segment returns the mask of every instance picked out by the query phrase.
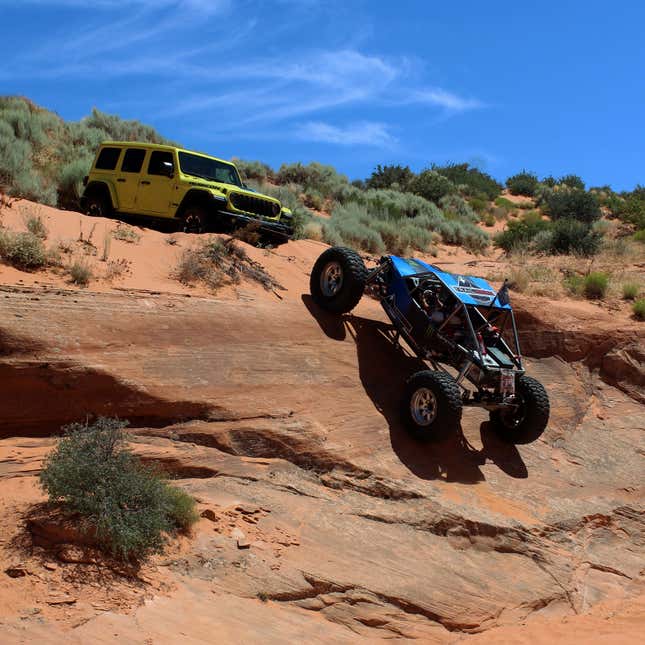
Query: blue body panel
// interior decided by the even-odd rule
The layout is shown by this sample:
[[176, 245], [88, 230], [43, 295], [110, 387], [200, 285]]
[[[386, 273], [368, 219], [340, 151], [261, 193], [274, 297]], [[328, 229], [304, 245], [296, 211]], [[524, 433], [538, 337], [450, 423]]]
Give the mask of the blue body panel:
[[[498, 292], [485, 280], [479, 277], [447, 273], [434, 266], [417, 259], [406, 259], [395, 256], [390, 256], [396, 273], [400, 279], [395, 279], [389, 286], [390, 293], [395, 295], [398, 307], [403, 309], [410, 299], [409, 293], [403, 278], [431, 273], [435, 275], [454, 295], [461, 302], [466, 305], [483, 306], [490, 306]], [[493, 306], [497, 309], [511, 310], [510, 304], [501, 305], [497, 299]]]

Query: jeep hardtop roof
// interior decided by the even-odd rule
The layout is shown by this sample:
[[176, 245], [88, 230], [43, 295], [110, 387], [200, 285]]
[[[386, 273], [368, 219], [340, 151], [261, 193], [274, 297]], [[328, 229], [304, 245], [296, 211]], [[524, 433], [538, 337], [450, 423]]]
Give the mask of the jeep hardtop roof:
[[114, 146], [122, 146], [143, 148], [150, 149], [157, 149], [171, 151], [184, 152], [214, 160], [228, 165], [235, 166], [235, 164], [230, 161], [224, 160], [204, 153], [182, 148], [182, 147], [163, 144], [158, 144], [146, 142], [132, 141], [102, 141], [99, 147]]
[[402, 277], [417, 276], [421, 277], [430, 273], [437, 277], [454, 295], [464, 305], [491, 307], [498, 309], [512, 310], [510, 304], [501, 304], [496, 298], [497, 292], [485, 279], [475, 276], [453, 274], [443, 271], [437, 267], [426, 263], [420, 260], [411, 258], [407, 259], [396, 256], [390, 256], [395, 268]]

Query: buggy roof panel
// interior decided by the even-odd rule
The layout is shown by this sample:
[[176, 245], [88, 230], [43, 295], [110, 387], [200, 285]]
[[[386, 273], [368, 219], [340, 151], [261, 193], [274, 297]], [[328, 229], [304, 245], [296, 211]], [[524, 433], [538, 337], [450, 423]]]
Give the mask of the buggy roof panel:
[[[434, 274], [453, 293], [458, 300], [467, 305], [482, 306], [490, 306], [498, 292], [485, 280], [480, 277], [447, 273], [434, 266], [417, 259], [406, 259], [391, 255], [392, 262], [399, 273], [402, 277]], [[499, 300], [495, 300], [494, 308], [511, 310], [510, 304], [501, 305]]]

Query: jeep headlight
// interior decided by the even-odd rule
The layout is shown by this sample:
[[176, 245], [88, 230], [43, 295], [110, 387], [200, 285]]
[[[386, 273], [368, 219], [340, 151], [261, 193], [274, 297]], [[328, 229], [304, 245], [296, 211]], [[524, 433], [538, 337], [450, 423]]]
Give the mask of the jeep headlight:
[[294, 217], [292, 213], [289, 209], [285, 208], [283, 208], [281, 214], [281, 219], [290, 220]]

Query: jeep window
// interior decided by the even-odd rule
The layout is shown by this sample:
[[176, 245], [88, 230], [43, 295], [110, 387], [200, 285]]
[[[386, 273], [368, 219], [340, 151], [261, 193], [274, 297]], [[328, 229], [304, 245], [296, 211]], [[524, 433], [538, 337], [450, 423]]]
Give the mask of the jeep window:
[[163, 151], [153, 151], [148, 166], [148, 175], [166, 175], [162, 170], [162, 163], [169, 163], [173, 164], [173, 156], [171, 152]]
[[144, 149], [131, 148], [126, 150], [121, 166], [121, 172], [136, 173], [140, 172], [146, 152], [146, 150]]
[[179, 152], [179, 161], [182, 172], [186, 174], [223, 183], [242, 186], [240, 178], [234, 165], [208, 158], [184, 152]]
[[95, 165], [95, 169], [100, 170], [115, 170], [121, 152], [121, 148], [106, 147], [101, 150], [98, 157]]

